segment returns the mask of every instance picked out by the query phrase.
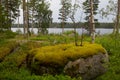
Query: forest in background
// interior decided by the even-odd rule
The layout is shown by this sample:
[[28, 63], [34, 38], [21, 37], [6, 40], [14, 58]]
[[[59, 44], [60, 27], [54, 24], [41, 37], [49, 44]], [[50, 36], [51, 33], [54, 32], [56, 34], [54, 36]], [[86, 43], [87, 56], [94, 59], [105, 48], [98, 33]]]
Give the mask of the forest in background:
[[[96, 28], [105, 28], [109, 29], [114, 28], [115, 23], [96, 23]], [[51, 25], [46, 28], [61, 28], [61, 23], [54, 22], [50, 24]], [[23, 28], [23, 24], [19, 24], [19, 27], [18, 24], [14, 24], [13, 23], [12, 28]], [[66, 28], [74, 28], [73, 25], [73, 23], [65, 23], [67, 24], [63, 27]], [[82, 22], [78, 23], [76, 23], [78, 29], [79, 28], [84, 27], [85, 24]], [[32, 24], [30, 24], [29, 27], [32, 28], [32, 25], [31, 27]], [[34, 25], [34, 28], [37, 28], [37, 23], [35, 27]]]

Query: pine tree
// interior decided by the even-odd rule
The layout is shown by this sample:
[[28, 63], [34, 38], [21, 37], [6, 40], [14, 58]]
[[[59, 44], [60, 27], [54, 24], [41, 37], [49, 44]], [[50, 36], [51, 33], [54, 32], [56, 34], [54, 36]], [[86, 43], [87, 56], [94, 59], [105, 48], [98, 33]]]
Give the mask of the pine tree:
[[85, 12], [87, 16], [85, 18], [86, 22], [87, 21], [85, 26], [87, 26], [89, 32], [89, 36], [90, 34], [91, 36], [92, 41], [90, 42], [94, 43], [95, 39], [95, 22], [99, 21], [96, 19], [94, 19], [94, 15], [98, 14], [97, 13], [96, 10], [97, 12], [99, 0], [87, 0], [83, 3], [85, 11]]
[[1, 0], [0, 3], [1, 8], [2, 10], [1, 15], [2, 15], [4, 16], [1, 16], [5, 18], [1, 20], [4, 21], [4, 25], [3, 28], [10, 29], [11, 29], [12, 23], [16, 18], [18, 16], [17, 12], [19, 11], [20, 0]]
[[37, 29], [38, 27], [38, 33], [47, 34], [48, 33], [47, 29], [52, 21], [52, 12], [49, 8], [49, 6], [50, 4], [44, 0], [39, 1], [39, 0], [36, 1], [35, 10], [35, 20], [38, 25]]
[[61, 4], [62, 6], [60, 10], [59, 11], [59, 16], [61, 17], [57, 18], [61, 20], [61, 24], [62, 32], [64, 32], [64, 27], [68, 18], [70, 11], [71, 2], [70, 4], [71, 0], [61, 0]]
[[118, 0], [118, 4], [116, 5], [118, 5], [117, 12], [117, 16], [116, 29], [116, 34], [120, 33], [119, 32], [120, 20], [120, 0]]

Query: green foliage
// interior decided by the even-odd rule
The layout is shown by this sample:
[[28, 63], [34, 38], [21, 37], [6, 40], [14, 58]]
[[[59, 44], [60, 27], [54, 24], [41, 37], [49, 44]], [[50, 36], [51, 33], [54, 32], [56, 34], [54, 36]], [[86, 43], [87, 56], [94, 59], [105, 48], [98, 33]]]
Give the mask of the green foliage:
[[5, 30], [7, 31], [0, 31], [0, 41], [3, 40], [8, 39], [15, 38], [15, 37], [17, 34], [9, 30]]
[[[30, 8], [33, 8], [34, 13], [32, 14], [35, 16], [33, 16], [35, 20], [34, 22], [36, 22], [38, 30], [38, 33], [44, 34], [48, 34], [47, 28], [49, 27], [51, 22], [52, 22], [52, 11], [49, 9], [50, 5], [47, 1], [43, 0], [35, 0], [35, 3], [34, 0], [32, 0], [31, 0], [30, 4], [31, 3]], [[32, 1], [34, 2], [33, 4]], [[34, 4], [34, 8], [33, 6]]]
[[[26, 62], [25, 64], [27, 53], [28, 55], [29, 51], [35, 48], [41, 48], [43, 46], [50, 47], [46, 45], [56, 45], [52, 43], [56, 40], [57, 41], [59, 41], [55, 44], [64, 43], [68, 42], [69, 43], [74, 41], [74, 39], [67, 35], [71, 34], [71, 32], [66, 32], [65, 34], [55, 35], [56, 34], [44, 35], [46, 36], [42, 35], [30, 39], [34, 41], [30, 41], [30, 42], [23, 44], [20, 45], [16, 51], [6, 56], [2, 62], [0, 62], [0, 80], [83, 80], [79, 78], [72, 78], [69, 76], [63, 74], [61, 75], [54, 75], [56, 76], [48, 75], [43, 75], [39, 76], [31, 73], [26, 66]], [[120, 34], [116, 35], [110, 34], [112, 35], [108, 35], [98, 36], [96, 39], [96, 43], [98, 43], [102, 45], [107, 51], [109, 55], [109, 63], [108, 70], [104, 75], [97, 77], [98, 78], [94, 80], [119, 80], [120, 78], [120, 67], [119, 69], [120, 63]], [[6, 40], [2, 41], [0, 41], [0, 47], [0, 52], [5, 49], [4, 54], [7, 49], [6, 49], [8, 46], [8, 44], [10, 49], [15, 44], [14, 40], [12, 43], [11, 41], [9, 42]], [[90, 39], [91, 38], [85, 37], [85, 41], [89, 41]], [[55, 52], [58, 53], [59, 51]], [[22, 42], [23, 41], [19, 42], [22, 43]], [[2, 48], [1, 47], [5, 47], [1, 49]], [[64, 47], [65, 46], [61, 47], [64, 48]], [[52, 57], [51, 61], [53, 59]], [[55, 54], [54, 56], [56, 56]], [[40, 51], [41, 53], [41, 50]]]
[[120, 76], [120, 66], [119, 68], [120, 64], [120, 57], [119, 59], [120, 55], [120, 35], [116, 35], [118, 36], [112, 34], [110, 35], [106, 35], [96, 38], [97, 40], [96, 41], [97, 43], [101, 43], [106, 49], [107, 50], [109, 55], [109, 59], [110, 63], [109, 64], [108, 71], [103, 75], [97, 78], [96, 80], [119, 80], [120, 78], [119, 74]]
[[74, 34], [74, 31], [70, 30], [72, 31], [66, 31], [61, 34], [63, 34], [67, 36], [72, 35], [70, 34]]
[[10, 70], [12, 69], [7, 69], [2, 72], [0, 72], [1, 74], [0, 75], [0, 79], [3, 80], [83, 80], [79, 77], [80, 78], [71, 78], [70, 76], [64, 75], [54, 75], [56, 76], [48, 75], [39, 76], [37, 75], [31, 75], [29, 71], [23, 68], [22, 69], [18, 69]]
[[[36, 36], [38, 37], [31, 38], [31, 40], [42, 41], [44, 42], [41, 44], [45, 45], [43, 44], [53, 45], [61, 43], [67, 43], [75, 41], [74, 40], [74, 38], [72, 34], [71, 36], [72, 32], [73, 31], [69, 32], [66, 32], [62, 34], [54, 34], [42, 35]], [[68, 36], [69, 34], [69, 38]]]
[[29, 42], [27, 43], [26, 43], [18, 47], [16, 51], [9, 55], [4, 58], [4, 59], [0, 64], [0, 80], [81, 80], [81, 78], [76, 78], [78, 79], [74, 78], [69, 77], [71, 76], [63, 75], [54, 75], [56, 76], [48, 75], [44, 75], [40, 76], [32, 74], [31, 73], [26, 67], [25, 64], [26, 66], [25, 62], [26, 60], [26, 56], [29, 51], [30, 50], [34, 48], [38, 48], [42, 46], [37, 42]]
[[5, 27], [4, 21], [7, 20], [5, 18], [4, 9], [2, 5], [0, 3], [0, 30], [1, 32], [2, 28], [6, 28]]
[[18, 45], [19, 44], [13, 41], [8, 41], [1, 44], [3, 45], [0, 45], [0, 60], [1, 60], [7, 55], [11, 53], [11, 51], [13, 51]]
[[[6, 48], [10, 49], [8, 48], [8, 44], [9, 44], [9, 46], [10, 48], [13, 47], [13, 44], [15, 44], [15, 42], [9, 42], [5, 44], [5, 42], [2, 47], [4, 46], [4, 48], [3, 49], [1, 49], [1, 47], [0, 47], [0, 50], [2, 50], [0, 51], [0, 58], [4, 57], [4, 59], [2, 61], [0, 65], [1, 65], [1, 68], [0, 68], [2, 70], [3, 69], [3, 70], [7, 68], [18, 68], [19, 67], [25, 66], [26, 65], [25, 62], [26, 62], [26, 58], [28, 53], [29, 53], [29, 50], [33, 49], [33, 48], [37, 48], [40, 47], [39, 43], [34, 43], [34, 42], [27, 43], [20, 46], [20, 45], [19, 46], [17, 45], [17, 46], [14, 46], [14, 48], [13, 48], [14, 50], [13, 52], [11, 52], [11, 54], [8, 55], [7, 54], [10, 53], [10, 52], [8, 52], [8, 51], [10, 51], [10, 50], [8, 50]], [[7, 51], [8, 52], [7, 54], [5, 54], [5, 51]], [[1, 51], [3, 51], [3, 53], [1, 53]], [[12, 44], [11, 46], [10, 44]], [[7, 55], [6, 57], [5, 55]], [[5, 46], [7, 46], [5, 47]], [[1, 57], [1, 56], [3, 56]], [[4, 56], [5, 56], [5, 57]]]
[[12, 23], [16, 18], [19, 14], [18, 13], [19, 9], [18, 11], [20, 3], [20, 0], [4, 0], [0, 2], [0, 30], [7, 30], [11, 28]]
[[119, 40], [120, 36], [117, 36], [113, 34], [110, 35], [105, 35], [101, 37], [96, 38], [96, 42], [102, 44], [107, 50], [109, 54], [113, 54], [114, 52], [112, 51], [117, 51], [115, 50], [119, 48], [118, 44], [120, 44]]
[[[84, 12], [86, 15], [86, 17], [84, 18], [86, 21], [84, 25], [87, 30], [88, 30], [90, 35], [91, 35], [90, 20], [91, 22], [90, 17], [91, 19], [91, 13], [92, 9], [91, 4], [93, 4], [93, 16], [97, 15], [98, 6], [99, 4], [99, 0], [93, 0], [91, 1], [93, 2], [89, 2], [92, 0], [85, 0], [83, 3], [83, 6]], [[97, 24], [98, 23], [98, 19], [94, 19], [94, 22]]]
[[61, 17], [57, 18], [61, 20], [61, 28], [64, 28], [65, 25], [70, 13], [71, 1], [72, 0], [61, 0], [61, 6], [62, 6], [59, 10], [59, 16]]
[[28, 80], [27, 77], [28, 76], [30, 76], [30, 72], [27, 70], [21, 68], [21, 69], [14, 68], [10, 69], [11, 68], [7, 68], [3, 70], [0, 72], [0, 79], [3, 80]]

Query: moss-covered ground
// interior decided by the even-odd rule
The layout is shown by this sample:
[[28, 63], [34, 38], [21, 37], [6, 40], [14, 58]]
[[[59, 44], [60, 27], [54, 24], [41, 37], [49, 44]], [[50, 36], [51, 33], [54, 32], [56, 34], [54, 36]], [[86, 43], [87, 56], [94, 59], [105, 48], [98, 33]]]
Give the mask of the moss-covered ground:
[[[54, 35], [55, 34], [45, 35], [33, 36], [29, 38], [29, 41], [27, 41], [27, 44], [25, 39], [19, 35], [18, 34], [16, 38], [15, 35], [17, 34], [12, 34], [9, 36], [8, 36], [5, 34], [3, 34], [7, 36], [4, 37], [1, 33], [0, 38], [0, 55], [6, 54], [3, 56], [2, 56], [0, 64], [0, 80], [81, 80], [81, 78], [72, 78], [69, 76], [63, 74], [59, 75], [54, 75], [54, 76], [46, 74], [41, 76], [37, 75], [36, 75], [29, 70], [26, 66], [26, 57], [28, 53], [32, 50], [36, 48], [38, 48], [38, 49], [44, 46], [44, 47], [53, 46], [55, 47], [55, 45], [65, 44], [74, 43], [74, 36], [68, 34], [64, 34]], [[108, 70], [104, 75], [100, 76], [96, 79], [94, 80], [120, 80], [120, 45], [120, 36], [110, 35], [105, 35], [101, 36], [97, 36], [96, 39], [96, 43], [101, 44], [107, 51], [109, 55], [109, 61], [110, 61], [108, 65], [109, 65]], [[85, 36], [84, 37], [84, 41], [90, 41], [90, 38]], [[81, 37], [79, 35], [78, 37], [78, 41], [80, 41]], [[8, 49], [12, 49], [12, 51], [6, 50]], [[19, 45], [16, 43], [20, 43]], [[63, 50], [65, 50], [64, 48]]]
[[106, 54], [107, 53], [105, 49], [99, 44], [92, 44], [89, 42], [83, 42], [83, 45], [81, 46], [75, 46], [75, 44], [73, 43], [66, 44], [62, 44], [51, 46], [47, 46], [38, 48], [34, 48], [33, 51], [32, 49], [30, 55], [34, 55], [34, 59], [38, 60], [40, 63], [45, 64], [43, 63], [50, 64], [52, 63], [62, 65], [60, 66], [64, 65], [70, 61], [73, 60], [79, 59], [81, 57], [87, 58], [86, 57], [94, 55], [100, 53]]

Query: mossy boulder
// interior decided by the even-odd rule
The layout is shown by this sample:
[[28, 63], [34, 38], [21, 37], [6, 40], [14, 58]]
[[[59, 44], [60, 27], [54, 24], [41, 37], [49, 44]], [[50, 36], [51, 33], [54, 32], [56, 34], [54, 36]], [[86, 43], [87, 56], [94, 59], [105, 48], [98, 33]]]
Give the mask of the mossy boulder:
[[65, 67], [64, 68], [64, 73], [68, 75], [73, 77], [76, 76], [76, 77], [80, 76], [84, 79], [82, 80], [93, 80], [99, 76], [103, 74], [107, 71], [108, 55], [107, 54], [99, 53], [97, 54], [96, 54], [92, 56], [90, 56], [86, 58], [80, 58], [74, 61], [69, 61]]
[[[46, 73], [55, 74], [64, 73], [64, 71], [67, 75], [68, 69], [68, 68], [72, 70], [72, 69], [68, 67], [69, 68], [65, 67], [71, 62], [69, 61], [73, 61], [73, 62], [77, 60], [83, 58], [81, 59], [86, 59], [95, 55], [98, 55], [99, 53], [105, 55], [107, 54], [106, 50], [99, 44], [92, 44], [88, 42], [84, 42], [83, 45], [84, 46], [75, 46], [74, 43], [68, 44], [62, 44], [51, 46], [47, 46], [39, 48], [34, 49], [30, 51], [30, 53], [28, 57], [28, 64], [31, 70], [35, 72], [37, 74], [42, 74]], [[68, 75], [76, 77], [75, 76], [73, 71], [73, 75], [68, 74]], [[72, 64], [71, 65], [72, 67]]]

